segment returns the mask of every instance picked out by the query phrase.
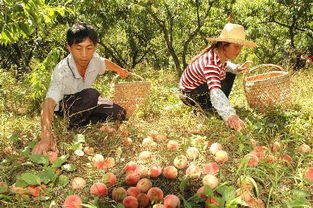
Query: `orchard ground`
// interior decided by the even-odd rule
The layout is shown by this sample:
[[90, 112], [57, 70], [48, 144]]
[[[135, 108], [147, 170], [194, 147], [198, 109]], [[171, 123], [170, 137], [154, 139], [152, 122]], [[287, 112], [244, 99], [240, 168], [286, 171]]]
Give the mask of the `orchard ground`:
[[[242, 75], [238, 76], [233, 90], [230, 96], [230, 102], [236, 109], [239, 116], [246, 122], [247, 126], [243, 131], [237, 132], [227, 128], [222, 120], [213, 114], [205, 116], [182, 104], [178, 96], [178, 78], [173, 71], [138, 70], [134, 72], [151, 82], [151, 94], [147, 103], [130, 119], [121, 124], [115, 123], [99, 124], [71, 131], [67, 130], [65, 121], [55, 117], [53, 127], [59, 150], [58, 159], [51, 165], [46, 158], [29, 156], [31, 149], [40, 134], [40, 108], [31, 98], [33, 92], [31, 86], [25, 81], [15, 81], [10, 73], [1, 71], [0, 86], [1, 101], [0, 154], [0, 191], [0, 207], [62, 207], [66, 197], [73, 194], [78, 195], [86, 206], [93, 207], [122, 207], [121, 203], [114, 201], [111, 196], [113, 188], [120, 187], [129, 188], [125, 181], [126, 174], [124, 167], [130, 161], [147, 168], [154, 164], [158, 164], [163, 168], [174, 165], [173, 160], [180, 155], [188, 157], [188, 166], [199, 166], [201, 175], [191, 178], [186, 176], [186, 169], [177, 169], [177, 177], [169, 179], [162, 174], [155, 178], [150, 178], [153, 187], [158, 187], [163, 190], [165, 196], [173, 193], [180, 198], [181, 207], [204, 207], [204, 200], [193, 196], [203, 184], [203, 179], [206, 175], [204, 165], [215, 161], [215, 156], [209, 149], [212, 143], [219, 143], [228, 156], [228, 161], [218, 162], [219, 170], [216, 176], [219, 184], [211, 189], [209, 185], [205, 189], [205, 194], [215, 197], [219, 202], [219, 207], [242, 207], [250, 205], [241, 198], [239, 178], [247, 178], [252, 180], [251, 196], [260, 199], [266, 207], [313, 207], [313, 182], [304, 177], [309, 167], [313, 167], [313, 109], [312, 105], [313, 89], [313, 68], [291, 72], [292, 106], [278, 109], [267, 113], [260, 113], [248, 107], [244, 93]], [[104, 175], [108, 172], [114, 173], [116, 177], [116, 185], [108, 185], [108, 196], [93, 196], [89, 191], [93, 183], [106, 181]], [[110, 96], [112, 87], [112, 74], [99, 79], [95, 86], [106, 96]], [[108, 168], [95, 167], [93, 160], [95, 154], [101, 154], [108, 162]], [[72, 189], [71, 180], [76, 177], [82, 177], [87, 185], [81, 189]], [[16, 186], [27, 187], [40, 187], [39, 196], [35, 197], [29, 192], [25, 192], [23, 188], [17, 190]], [[161, 140], [156, 141], [156, 145], [147, 145], [142, 141], [149, 136], [155, 141], [158, 135], [166, 136]], [[195, 147], [199, 151], [195, 157], [185, 153], [189, 147]], [[309, 151], [300, 153], [299, 147], [304, 144], [309, 145]], [[177, 140], [178, 147], [171, 145], [170, 151], [167, 147], [169, 140]], [[86, 147], [91, 147], [93, 151], [85, 153]]]

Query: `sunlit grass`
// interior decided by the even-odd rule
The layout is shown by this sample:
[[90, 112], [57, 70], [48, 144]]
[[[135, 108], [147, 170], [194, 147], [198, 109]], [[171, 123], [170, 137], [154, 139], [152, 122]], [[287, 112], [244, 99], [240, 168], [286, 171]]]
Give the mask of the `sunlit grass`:
[[[68, 162], [77, 166], [77, 170], [66, 174], [70, 179], [76, 176], [84, 177], [89, 188], [93, 182], [101, 179], [102, 173], [91, 166], [89, 157], [85, 156], [81, 157], [76, 156], [71, 148], [75, 135], [80, 134], [84, 135], [86, 141], [83, 145], [88, 145], [94, 148], [96, 153], [102, 154], [106, 157], [116, 157], [116, 166], [111, 169], [118, 177], [118, 183], [122, 187], [125, 175], [123, 168], [127, 162], [132, 161], [147, 166], [153, 163], [157, 163], [163, 166], [171, 165], [173, 160], [177, 155], [184, 154], [187, 148], [191, 146], [197, 146], [201, 153], [199, 159], [191, 162], [200, 166], [210, 161], [214, 161], [214, 157], [208, 152], [207, 143], [217, 142], [221, 143], [230, 156], [230, 161], [220, 165], [220, 172], [218, 176], [221, 183], [225, 183], [236, 188], [236, 182], [239, 176], [245, 175], [252, 176], [258, 185], [259, 197], [270, 207], [283, 207], [287, 202], [294, 199], [296, 189], [312, 193], [312, 186], [303, 181], [301, 174], [306, 167], [313, 166], [313, 153], [306, 155], [299, 154], [297, 149], [303, 143], [313, 146], [313, 110], [312, 106], [313, 84], [309, 77], [313, 75], [312, 69], [294, 72], [291, 76], [293, 105], [289, 108], [279, 109], [267, 114], [256, 112], [248, 106], [243, 89], [242, 74], [237, 77], [230, 101], [237, 110], [239, 116], [246, 122], [247, 126], [241, 133], [228, 129], [220, 118], [213, 113], [206, 116], [199, 114], [195, 114], [191, 108], [183, 105], [178, 96], [178, 78], [174, 72], [169, 70], [155, 71], [150, 69], [134, 71], [139, 74], [147, 81], [151, 81], [151, 94], [146, 105], [141, 107], [132, 118], [124, 122], [129, 132], [129, 137], [133, 139], [133, 145], [128, 147], [123, 145], [123, 136], [119, 133], [109, 134], [99, 131], [101, 124], [90, 126], [73, 131], [68, 131], [65, 122], [57, 118], [54, 122], [54, 130], [61, 155], [70, 154]], [[0, 152], [1, 166], [0, 176], [1, 180], [11, 185], [16, 182], [16, 177], [25, 171], [34, 170], [40, 170], [40, 166], [27, 163], [22, 153], [31, 141], [37, 140], [40, 130], [40, 114], [38, 106], [34, 108], [31, 100], [26, 101], [20, 100], [30, 93], [29, 86], [14, 82], [9, 74], [4, 74], [8, 79], [1, 79], [1, 92], [7, 100], [1, 100], [0, 131]], [[270, 148], [273, 141], [280, 141], [284, 148], [276, 156], [287, 154], [293, 158], [292, 166], [285, 166], [281, 164], [269, 164], [262, 162], [254, 167], [242, 166], [244, 156], [252, 150], [251, 139], [255, 139], [259, 144]], [[6, 207], [37, 207], [48, 206], [53, 200], [59, 207], [63, 202], [66, 196], [73, 193], [78, 194], [87, 202], [92, 202], [88, 188], [78, 192], [73, 190], [68, 186], [62, 187], [56, 186], [49, 194], [49, 200], [38, 201], [31, 199], [23, 199], [10, 193], [6, 195], [6, 200], [0, 205]], [[167, 135], [168, 139], [178, 140], [180, 144], [180, 150], [171, 152], [166, 149], [166, 141], [159, 143], [157, 149], [151, 150], [154, 156], [148, 161], [139, 161], [138, 154], [146, 149], [141, 146], [142, 139], [149, 136], [152, 132], [156, 132]], [[187, 192], [181, 193], [179, 187], [184, 178], [185, 171], [180, 169], [178, 180], [169, 181], [162, 177], [153, 180], [154, 186], [160, 186], [166, 194], [181, 194], [186, 198], [190, 198], [202, 184], [200, 179], [191, 182]], [[95, 85], [105, 96], [109, 96], [112, 85], [113, 73], [100, 79]], [[201, 138], [205, 140], [206, 144], [194, 142]], [[109, 125], [118, 130], [119, 124], [113, 123]], [[109, 204], [109, 198], [104, 198], [102, 204]], [[22, 163], [16, 163], [18, 158], [22, 159]], [[312, 198], [307, 197], [309, 201], [312, 205]], [[132, 78], [127, 81], [136, 80]]]

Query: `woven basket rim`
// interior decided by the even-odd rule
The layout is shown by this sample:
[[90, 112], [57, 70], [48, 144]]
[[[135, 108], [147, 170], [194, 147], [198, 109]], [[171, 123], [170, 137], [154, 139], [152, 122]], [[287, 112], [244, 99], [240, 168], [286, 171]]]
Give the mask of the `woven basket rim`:
[[[284, 79], [289, 78], [289, 73], [284, 71], [270, 71], [270, 72], [259, 74], [251, 76], [245, 78], [245, 85], [254, 85], [266, 83], [274, 82], [280, 79]], [[277, 74], [277, 75], [267, 78], [257, 80], [249, 81], [247, 80], [249, 79], [257, 77], [264, 75], [268, 75], [271, 74]]]
[[114, 83], [114, 86], [119, 85], [123, 85], [138, 84], [151, 84], [151, 82], [147, 81], [134, 81], [130, 82], [122, 82]]

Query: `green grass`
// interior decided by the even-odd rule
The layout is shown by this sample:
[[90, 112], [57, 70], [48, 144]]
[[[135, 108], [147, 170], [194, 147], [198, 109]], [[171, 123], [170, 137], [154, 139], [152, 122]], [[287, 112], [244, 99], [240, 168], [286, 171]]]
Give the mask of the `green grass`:
[[[73, 131], [68, 131], [64, 121], [57, 118], [54, 121], [54, 131], [59, 145], [60, 155], [70, 156], [63, 162], [77, 166], [76, 170], [68, 172], [62, 169], [61, 175], [69, 180], [77, 176], [85, 177], [88, 186], [81, 191], [72, 191], [69, 184], [62, 186], [62, 181], [59, 177], [48, 183], [45, 197], [35, 199], [10, 192], [0, 193], [0, 207], [61, 207], [67, 195], [74, 193], [82, 197], [84, 203], [96, 204], [100, 207], [114, 207], [118, 204], [108, 197], [103, 197], [96, 203], [94, 198], [89, 194], [89, 189], [93, 182], [101, 180], [104, 173], [91, 166], [91, 156], [85, 156], [80, 157], [74, 154], [74, 150], [88, 145], [94, 148], [94, 152], [101, 154], [105, 157], [114, 157], [117, 165], [107, 170], [116, 174], [118, 178], [118, 186], [125, 186], [124, 181], [125, 174], [122, 167], [131, 160], [146, 166], [156, 162], [162, 166], [172, 165], [175, 157], [184, 153], [189, 146], [196, 146], [200, 151], [199, 158], [191, 162], [200, 166], [215, 159], [208, 150], [207, 143], [219, 142], [228, 153], [230, 158], [228, 162], [220, 164], [219, 180], [220, 186], [214, 190], [214, 194], [222, 199], [228, 199], [223, 192], [230, 194], [240, 187], [235, 183], [240, 176], [251, 176], [257, 184], [254, 190], [258, 192], [258, 197], [269, 207], [313, 207], [313, 185], [303, 179], [302, 175], [305, 169], [313, 166], [313, 153], [302, 155], [298, 152], [298, 148], [303, 142], [313, 147], [313, 109], [312, 105], [313, 89], [313, 84], [310, 78], [313, 74], [313, 69], [293, 72], [291, 78], [293, 104], [288, 108], [282, 108], [266, 113], [260, 113], [248, 107], [244, 94], [242, 76], [238, 76], [230, 101], [237, 110], [239, 116], [246, 122], [247, 126], [242, 132], [236, 132], [226, 127], [223, 121], [214, 114], [206, 116], [199, 114], [194, 114], [192, 109], [182, 104], [178, 96], [177, 86], [178, 78], [173, 71], [167, 70], [138, 70], [134, 72], [142, 76], [152, 84], [151, 93], [148, 103], [140, 108], [136, 115], [124, 123], [129, 131], [129, 135], [133, 140], [133, 145], [129, 147], [123, 145], [123, 137], [118, 129], [119, 124], [114, 123], [108, 124], [118, 130], [113, 134], [108, 134], [100, 131], [101, 124], [90, 126]], [[40, 112], [38, 101], [32, 99], [32, 88], [27, 81], [16, 82], [11, 73], [0, 72], [0, 94], [2, 98], [0, 105], [0, 181], [12, 186], [22, 174], [31, 172], [35, 174], [43, 170], [43, 166], [31, 161], [28, 157], [33, 141], [37, 140], [40, 130]], [[179, 170], [177, 180], [168, 180], [162, 176], [152, 180], [154, 186], [160, 186], [165, 194], [175, 194], [180, 196], [184, 207], [203, 206], [203, 203], [197, 203], [191, 198], [198, 188], [202, 186], [202, 179], [190, 180], [185, 180], [185, 170]], [[281, 151], [274, 154], [278, 157], [285, 154], [291, 155], [293, 161], [290, 166], [285, 166], [281, 161], [270, 165], [263, 161], [256, 166], [250, 167], [245, 164], [244, 156], [252, 150], [251, 139], [269, 148], [274, 141], [282, 142], [283, 147]], [[142, 139], [149, 136], [152, 131], [167, 135], [168, 139], [178, 140], [180, 144], [179, 150], [171, 152], [166, 149], [166, 142], [160, 142], [157, 149], [152, 150], [153, 155], [150, 161], [139, 161], [138, 154], [146, 149], [141, 146]], [[112, 88], [112, 74], [100, 79], [94, 86], [108, 97]], [[83, 135], [85, 142], [74, 142], [78, 135]]]

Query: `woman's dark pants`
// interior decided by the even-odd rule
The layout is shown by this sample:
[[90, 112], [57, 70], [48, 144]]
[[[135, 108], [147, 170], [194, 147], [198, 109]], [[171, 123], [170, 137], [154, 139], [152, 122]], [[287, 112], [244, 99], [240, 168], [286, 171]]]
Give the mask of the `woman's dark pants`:
[[[208, 87], [206, 83], [199, 86], [190, 92], [182, 92], [181, 96], [180, 97], [181, 99], [186, 105], [191, 106], [199, 106], [205, 111], [212, 111], [213, 107], [210, 98]], [[228, 97], [232, 89], [232, 88], [236, 75], [228, 72], [226, 74], [226, 78], [223, 80], [221, 80], [222, 91], [224, 92], [227, 97]]]

